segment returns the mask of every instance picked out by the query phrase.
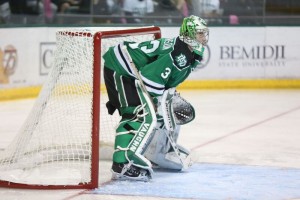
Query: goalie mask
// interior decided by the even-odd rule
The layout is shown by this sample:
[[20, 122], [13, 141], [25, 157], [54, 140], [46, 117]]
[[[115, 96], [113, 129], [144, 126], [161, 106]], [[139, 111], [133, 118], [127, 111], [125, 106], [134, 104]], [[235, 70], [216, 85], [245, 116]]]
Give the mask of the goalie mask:
[[184, 18], [183, 22], [180, 29], [180, 34], [179, 38], [191, 47], [195, 53], [202, 56], [204, 50], [203, 46], [207, 45], [209, 37], [209, 29], [207, 28], [207, 24], [204, 20], [199, 17], [192, 15], [189, 17]]

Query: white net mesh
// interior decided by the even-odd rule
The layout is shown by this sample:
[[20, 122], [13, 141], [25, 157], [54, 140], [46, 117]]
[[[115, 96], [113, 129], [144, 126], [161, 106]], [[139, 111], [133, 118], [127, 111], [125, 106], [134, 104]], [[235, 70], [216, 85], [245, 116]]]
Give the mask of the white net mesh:
[[[93, 80], [94, 76], [93, 67], [94, 56], [93, 39], [94, 31], [76, 29], [78, 30], [57, 31], [57, 48], [54, 61], [53, 69], [48, 78], [29, 116], [16, 137], [6, 150], [0, 153], [0, 180], [18, 183], [45, 185], [76, 185], [80, 183], [87, 183], [91, 181], [92, 123], [93, 105]], [[102, 158], [111, 158], [112, 151], [114, 140], [114, 130], [119, 121], [119, 117], [116, 112], [114, 117], [108, 115], [105, 104], [107, 101], [107, 96], [102, 83], [101, 85], [100, 126], [100, 144], [105, 148], [99, 151]], [[109, 47], [117, 44], [125, 40], [134, 41], [141, 41], [153, 39], [153, 34], [140, 35], [102, 39], [101, 52], [101, 56]]]

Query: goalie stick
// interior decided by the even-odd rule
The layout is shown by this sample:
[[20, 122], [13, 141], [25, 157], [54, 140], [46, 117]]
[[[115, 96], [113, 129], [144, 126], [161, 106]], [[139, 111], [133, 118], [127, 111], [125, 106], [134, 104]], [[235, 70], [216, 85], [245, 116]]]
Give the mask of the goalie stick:
[[[191, 158], [189, 158], [189, 156], [186, 158], [185, 159], [180, 156], [180, 152], [173, 138], [172, 134], [174, 130], [175, 123], [174, 116], [172, 119], [171, 115], [172, 115], [170, 108], [171, 110], [171, 103], [167, 102], [165, 102], [162, 108], [165, 108], [163, 109], [165, 113], [164, 120], [167, 131], [163, 131], [165, 132], [174, 151], [179, 160], [183, 167], [183, 170], [187, 169], [191, 164]], [[155, 105], [142, 80], [141, 76], [136, 67], [125, 45], [122, 45], [121, 49], [122, 47], [123, 52], [127, 58], [136, 76], [136, 77], [139, 81], [142, 89], [149, 98], [150, 99], [153, 106], [155, 109]], [[175, 87], [174, 90], [175, 92]], [[167, 110], [164, 109], [169, 109]], [[165, 118], [166, 115], [166, 120]]]

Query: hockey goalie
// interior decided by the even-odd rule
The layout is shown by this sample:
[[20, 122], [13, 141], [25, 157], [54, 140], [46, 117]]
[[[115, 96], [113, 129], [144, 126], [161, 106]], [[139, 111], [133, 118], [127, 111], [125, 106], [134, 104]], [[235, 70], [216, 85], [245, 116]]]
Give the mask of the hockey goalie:
[[107, 104], [108, 112], [111, 114], [118, 110], [121, 120], [116, 130], [112, 169], [112, 178], [119, 180], [139, 180], [146, 181], [151, 180], [154, 166], [167, 169], [176, 170], [182, 170], [187, 168], [191, 163], [188, 150], [177, 144], [177, 140], [181, 125], [185, 124], [193, 120], [195, 116], [194, 110], [190, 103], [183, 99], [174, 89], [187, 78], [192, 71], [199, 65], [203, 57], [204, 47], [208, 41], [209, 32], [206, 22], [202, 19], [196, 16], [185, 17], [180, 28], [179, 36], [174, 38], [163, 38], [137, 43], [124, 41], [123, 43], [109, 48], [107, 52], [103, 55], [105, 61], [104, 66], [104, 78], [109, 100]]

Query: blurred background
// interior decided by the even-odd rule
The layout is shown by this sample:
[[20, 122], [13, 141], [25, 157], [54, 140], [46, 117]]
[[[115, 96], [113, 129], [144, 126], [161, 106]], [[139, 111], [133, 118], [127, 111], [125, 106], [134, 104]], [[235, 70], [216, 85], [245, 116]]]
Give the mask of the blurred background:
[[206, 19], [210, 25], [221, 26], [243, 26], [284, 25], [300, 25], [300, 0], [0, 0], [0, 27], [19, 26], [42, 25], [51, 26], [64, 25], [107, 26], [124, 26], [128, 25], [132, 26], [136, 24], [140, 25], [177, 26], [181, 24], [183, 17], [193, 14]]

